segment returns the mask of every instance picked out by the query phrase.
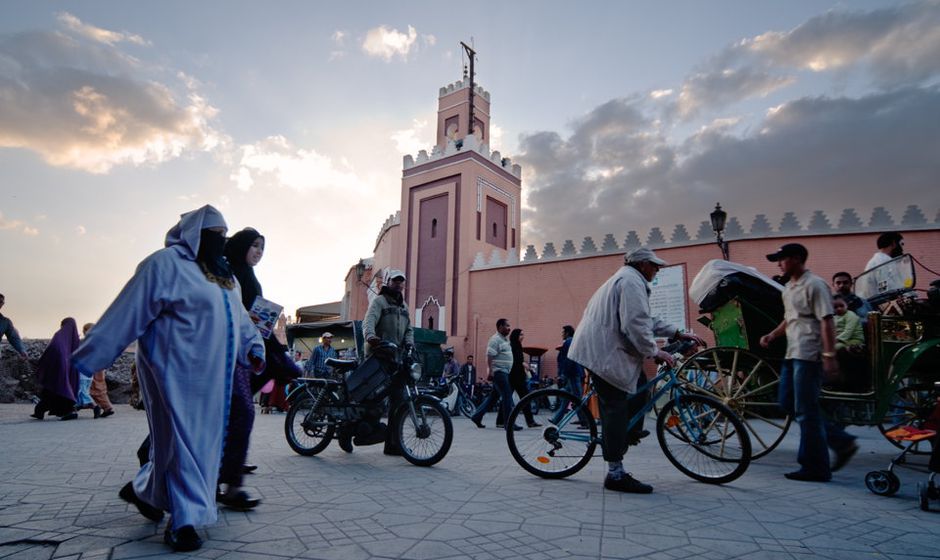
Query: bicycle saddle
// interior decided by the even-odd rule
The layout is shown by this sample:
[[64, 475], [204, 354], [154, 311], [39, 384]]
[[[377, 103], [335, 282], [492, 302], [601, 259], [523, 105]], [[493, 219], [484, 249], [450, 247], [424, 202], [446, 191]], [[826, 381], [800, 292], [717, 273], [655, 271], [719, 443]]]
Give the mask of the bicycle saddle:
[[354, 369], [358, 366], [358, 361], [353, 359], [352, 360], [348, 360], [332, 358], [327, 358], [325, 362], [324, 362], [326, 366], [342, 371], [346, 371]]

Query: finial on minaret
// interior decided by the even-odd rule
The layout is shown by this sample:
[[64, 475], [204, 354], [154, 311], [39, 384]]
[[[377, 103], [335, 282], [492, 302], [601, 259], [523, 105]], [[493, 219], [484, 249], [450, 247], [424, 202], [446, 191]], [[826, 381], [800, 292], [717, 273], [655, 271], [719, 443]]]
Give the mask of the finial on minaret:
[[[466, 53], [469, 59], [469, 78], [470, 82], [469, 87], [469, 124], [468, 129], [470, 134], [474, 134], [475, 124], [474, 106], [475, 84], [475, 77], [474, 64], [476, 52], [472, 47], [461, 41], [460, 44]], [[467, 77], [466, 66], [464, 76]], [[471, 37], [471, 43], [473, 42]]]

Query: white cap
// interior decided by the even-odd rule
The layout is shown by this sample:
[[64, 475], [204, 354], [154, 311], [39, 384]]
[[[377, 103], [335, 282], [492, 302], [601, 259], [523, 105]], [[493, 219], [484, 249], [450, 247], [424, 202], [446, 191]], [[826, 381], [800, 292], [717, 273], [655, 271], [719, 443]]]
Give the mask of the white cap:
[[389, 281], [393, 280], [396, 278], [400, 277], [404, 280], [407, 280], [406, 276], [401, 270], [395, 269], [391, 269], [388, 273], [387, 277]]
[[630, 264], [630, 263], [651, 262], [660, 266], [665, 266], [669, 263], [659, 258], [658, 258], [652, 250], [647, 248], [638, 248], [626, 254], [624, 258], [625, 263]]

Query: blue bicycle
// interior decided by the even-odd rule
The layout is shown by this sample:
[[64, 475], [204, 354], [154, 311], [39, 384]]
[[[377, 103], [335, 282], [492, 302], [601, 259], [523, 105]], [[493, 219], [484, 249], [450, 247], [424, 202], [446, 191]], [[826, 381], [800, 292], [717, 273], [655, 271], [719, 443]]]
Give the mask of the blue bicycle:
[[[668, 397], [668, 402], [658, 407], [656, 426], [657, 439], [668, 460], [683, 473], [701, 482], [720, 484], [735, 480], [745, 472], [751, 461], [752, 447], [745, 425], [731, 409], [710, 396], [688, 392], [676, 375], [676, 369], [660, 366], [657, 376], [639, 388], [638, 393], [657, 387], [642, 410], [629, 420], [628, 430], [635, 427], [656, 402]], [[581, 470], [590, 460], [601, 441], [596, 421], [588, 406], [595, 393], [593, 385], [580, 399], [570, 393], [556, 389], [544, 389], [530, 393], [517, 404], [506, 422], [506, 426], [513, 426], [526, 406], [532, 406], [532, 401], [546, 398], [555, 399], [565, 412], [555, 423], [554, 413], [546, 414], [539, 429], [507, 430], [507, 441], [512, 456], [528, 472], [544, 478], [564, 478]]]

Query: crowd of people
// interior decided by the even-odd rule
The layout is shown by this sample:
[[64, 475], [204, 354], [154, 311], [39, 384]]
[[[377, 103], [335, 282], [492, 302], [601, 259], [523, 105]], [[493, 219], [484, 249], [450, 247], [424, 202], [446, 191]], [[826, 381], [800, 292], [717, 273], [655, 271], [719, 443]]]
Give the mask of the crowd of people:
[[[132, 342], [137, 341], [136, 377], [150, 432], [138, 452], [140, 470], [118, 493], [148, 519], [158, 521], [169, 512], [164, 541], [176, 551], [198, 550], [202, 542], [196, 528], [216, 522], [218, 504], [245, 511], [261, 503], [243, 489], [243, 476], [257, 467], [246, 463], [255, 412], [253, 395], [268, 395], [261, 408], [286, 408], [284, 387], [294, 376], [327, 376], [329, 359], [338, 357], [328, 331], [307, 360], [291, 355], [274, 336], [263, 337], [249, 312], [263, 291], [254, 271], [264, 254], [265, 236], [248, 227], [226, 239], [227, 223], [219, 211], [208, 205], [182, 215], [165, 237], [164, 247], [146, 258], [96, 324], [85, 324], [81, 340], [74, 318], [65, 318], [35, 366], [40, 393], [32, 416], [41, 421], [47, 413], [68, 421], [88, 407], [100, 419], [114, 415], [104, 372]], [[628, 431], [628, 422], [646, 403], [644, 364], [648, 359], [672, 365], [675, 357], [659, 348], [658, 339], [685, 340], [703, 346], [704, 340], [652, 315], [649, 286], [666, 262], [649, 249], [641, 248], [625, 254], [623, 264], [592, 294], [578, 326], [563, 325], [557, 353], [557, 384], [578, 399], [590, 381], [597, 393], [606, 473], [603, 487], [618, 492], [649, 493], [654, 489], [626, 472], [623, 461], [627, 450], [649, 434], [640, 422]], [[853, 293], [852, 274], [836, 272], [831, 287], [807, 268], [808, 250], [791, 242], [766, 258], [778, 264], [786, 283], [783, 288], [784, 321], [760, 340], [764, 347], [785, 336], [788, 348], [780, 371], [779, 404], [800, 424], [799, 469], [785, 475], [792, 480], [825, 482], [858, 451], [855, 438], [823, 414], [818, 397], [823, 383], [857, 364], [865, 343], [863, 326], [870, 304]], [[500, 317], [486, 347], [485, 365], [494, 388], [469, 417], [478, 428], [485, 428], [484, 417], [495, 405], [497, 429], [522, 430], [522, 425], [508, 425], [515, 398], [527, 395], [532, 371], [524, 358], [524, 331]], [[409, 312], [403, 296], [404, 273], [395, 269], [370, 304], [363, 323], [366, 359], [385, 341], [406, 349], [415, 343]], [[378, 415], [336, 434], [341, 448], [349, 453], [354, 445], [385, 444], [385, 454], [400, 455], [399, 444]], [[472, 355], [461, 365], [448, 347], [442, 376], [471, 385], [480, 377]], [[903, 252], [903, 237], [895, 232], [878, 237], [878, 250], [867, 266], [878, 266]], [[0, 313], [0, 337], [5, 336], [21, 360], [29, 359], [11, 321]], [[401, 388], [393, 385], [389, 392], [389, 425], [393, 423]], [[528, 428], [542, 426], [529, 410], [522, 411]], [[558, 410], [549, 422], [556, 422], [565, 411]]]

